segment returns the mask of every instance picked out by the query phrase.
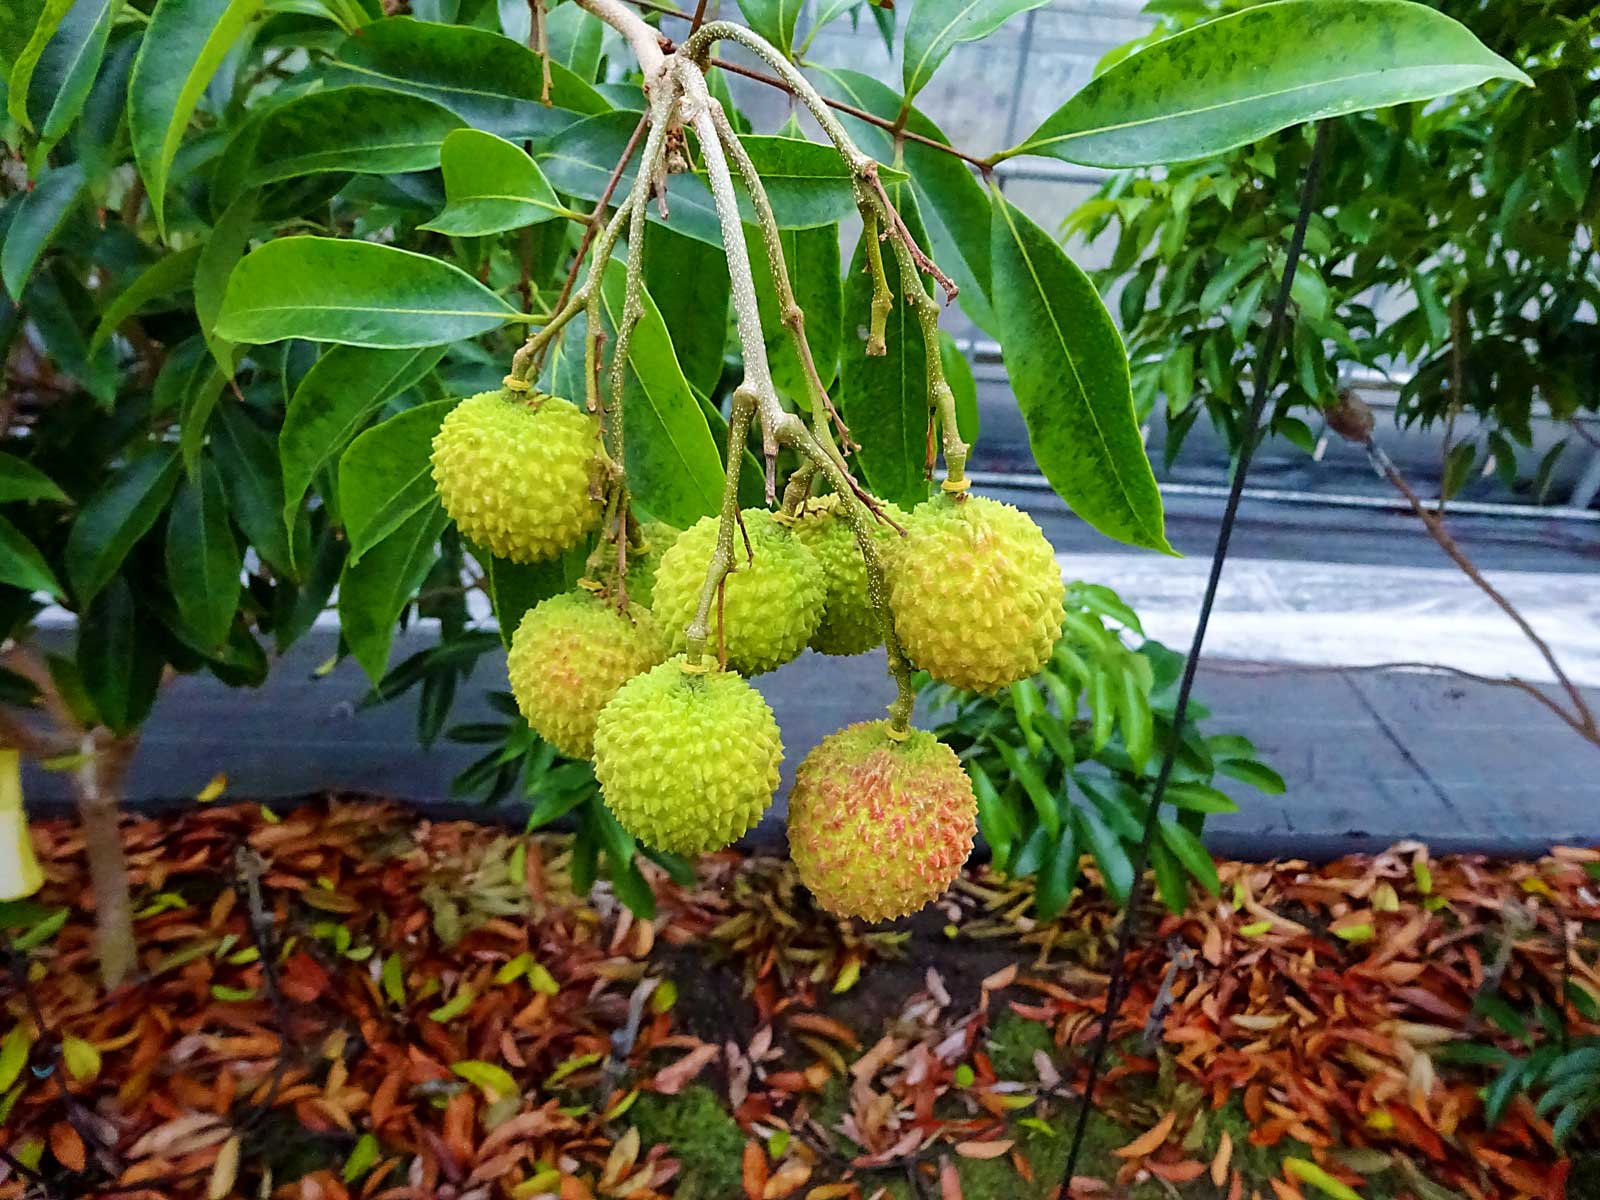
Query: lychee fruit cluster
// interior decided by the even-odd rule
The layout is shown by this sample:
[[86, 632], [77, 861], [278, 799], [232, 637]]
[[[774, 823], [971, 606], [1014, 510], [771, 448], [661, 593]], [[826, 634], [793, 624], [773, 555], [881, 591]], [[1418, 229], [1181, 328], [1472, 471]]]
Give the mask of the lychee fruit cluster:
[[595, 725], [601, 711], [627, 681], [665, 660], [668, 645], [653, 615], [643, 604], [631, 604], [625, 613], [607, 599], [580, 589], [550, 597], [526, 612], [514, 634], [508, 655], [508, 670], [512, 692], [521, 713], [536, 732], [565, 755], [576, 758], [592, 757]]
[[[797, 657], [816, 631], [823, 616], [827, 580], [817, 558], [794, 532], [765, 509], [747, 509], [740, 515], [749, 546], [736, 533], [733, 545], [733, 568], [726, 578], [722, 600], [711, 608], [709, 645], [714, 648], [725, 645], [728, 665], [744, 676], [770, 671]], [[671, 636], [674, 653], [687, 648], [686, 630], [696, 614], [721, 523], [714, 517], [705, 517], [683, 533], [663, 556], [655, 578], [653, 609]]]
[[1033, 519], [1013, 506], [985, 498], [939, 495], [916, 507], [905, 522], [907, 535], [894, 543], [888, 573], [890, 606], [897, 634], [910, 661], [942, 683], [981, 693], [991, 693], [1039, 672], [1049, 660], [1063, 628], [1065, 585], [1052, 548]]
[[802, 761], [789, 796], [788, 832], [791, 855], [802, 880], [823, 907], [836, 915], [881, 920], [913, 913], [945, 891], [969, 856], [976, 832], [977, 805], [971, 781], [952, 750], [925, 731], [913, 730], [901, 741], [885, 720], [852, 725], [827, 737]]
[[460, 402], [445, 418], [433, 442], [432, 473], [441, 503], [466, 538], [510, 562], [531, 563], [554, 557], [573, 546], [599, 522], [603, 506], [591, 489], [597, 448], [595, 422], [567, 400], [552, 396], [515, 394], [507, 389], [477, 394]]
[[678, 656], [627, 682], [601, 712], [594, 733], [595, 769], [606, 804], [622, 826], [650, 847], [682, 855], [697, 855], [727, 846], [754, 825], [768, 806], [777, 787], [782, 748], [777, 721], [765, 700], [740, 675], [712, 667], [699, 672]]
[[[799, 506], [793, 526], [794, 536], [811, 551], [824, 572], [825, 592], [823, 615], [809, 643], [811, 648], [828, 655], [849, 656], [863, 653], [883, 643], [881, 623], [870, 593], [868, 572], [854, 529], [842, 509], [839, 495], [830, 493], [808, 499]], [[872, 534], [886, 548], [897, 535], [889, 524], [877, 522]], [[899, 525], [906, 516], [893, 504], [884, 504], [885, 512]]]

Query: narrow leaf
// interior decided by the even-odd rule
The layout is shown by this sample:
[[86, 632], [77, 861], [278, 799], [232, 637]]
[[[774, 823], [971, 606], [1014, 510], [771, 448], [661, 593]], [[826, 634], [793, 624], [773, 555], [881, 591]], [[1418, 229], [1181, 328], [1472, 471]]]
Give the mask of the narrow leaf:
[[296, 338], [378, 348], [401, 348], [442, 345], [470, 338], [516, 319], [517, 312], [499, 296], [456, 267], [432, 257], [369, 242], [317, 237], [294, 237], [271, 241], [246, 255], [231, 275], [214, 333], [233, 342], [258, 343]]
[[159, 229], [165, 237], [165, 195], [171, 167], [197, 104], [214, 74], [247, 25], [262, 9], [262, 0], [159, 0], [152, 13], [133, 67], [128, 96], [129, 131], [134, 154]]
[[42, 171], [31, 191], [25, 196], [6, 230], [3, 244], [0, 248], [0, 278], [8, 294], [14, 299], [22, 298], [24, 287], [38, 262], [82, 197], [87, 183], [86, 170], [80, 162]]
[[993, 230], [994, 309], [1002, 326], [1004, 361], [1029, 431], [1029, 440], [1040, 469], [1055, 490], [1079, 516], [1105, 534], [1127, 543], [1173, 553], [1165, 537], [1162, 501], [1141, 439], [1133, 406], [1126, 352], [1110, 317], [1092, 283], [1048, 234], [995, 192]]
[[65, 598], [65, 594], [53, 571], [37, 548], [10, 522], [0, 516], [0, 583], [23, 589], [28, 592], [45, 592], [59, 599]]
[[445, 416], [459, 403], [454, 398], [421, 405], [404, 411], [358, 436], [341, 457], [339, 469], [340, 502], [353, 564], [428, 505], [436, 503], [431, 464], [432, 442]]
[[340, 580], [338, 605], [342, 635], [351, 652], [375, 685], [384, 677], [398, 615], [414, 594], [436, 559], [435, 546], [449, 519], [440, 505], [433, 505], [413, 514], [409, 520], [364, 557], [360, 563], [347, 563]]
[[165, 557], [168, 581], [181, 618], [201, 646], [218, 647], [228, 639], [241, 592], [242, 551], [235, 538], [229, 517], [227, 494], [215, 463], [206, 458], [197, 473], [183, 482], [173, 501], [166, 532]]
[[923, 88], [956, 44], [985, 38], [1013, 16], [1041, 6], [1048, 0], [916, 0], [905, 28], [903, 63], [903, 87], [908, 100]]
[[87, 605], [113, 575], [135, 543], [155, 524], [178, 482], [179, 460], [174, 448], [164, 447], [142, 454], [118, 470], [105, 485], [84, 504], [70, 531], [65, 553], [65, 563], [69, 580], [80, 603]]
[[1445, 14], [1408, 0], [1278, 0], [1219, 17], [1144, 48], [1098, 76], [1006, 155], [1031, 154], [1108, 167], [1152, 165], [1209, 158], [1301, 122], [1447, 95], [1498, 78], [1532, 84], [1524, 73], [1482, 45], [1469, 30]]
[[89, 342], [90, 353], [95, 353], [124, 322], [135, 315], [149, 302], [187, 290], [191, 287], [201, 248], [196, 246], [182, 251], [162, 256], [137, 276], [107, 306]]

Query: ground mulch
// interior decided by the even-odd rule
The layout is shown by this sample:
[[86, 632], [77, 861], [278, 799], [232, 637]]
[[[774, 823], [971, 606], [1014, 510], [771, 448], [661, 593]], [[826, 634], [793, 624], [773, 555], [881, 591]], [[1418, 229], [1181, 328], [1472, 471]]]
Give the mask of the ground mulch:
[[[49, 882], [35, 901], [5, 908], [16, 954], [0, 1000], [0, 1197], [589, 1198], [896, 1200], [1055, 1196], [1106, 980], [1116, 914], [1087, 872], [1084, 891], [1056, 922], [1035, 920], [1030, 888], [974, 867], [941, 902], [910, 921], [869, 929], [818, 914], [784, 861], [711, 855], [688, 887], [647, 865], [657, 912], [636, 918], [600, 882], [586, 898], [573, 895], [569, 839], [427, 820], [382, 802], [329, 800], [281, 813], [242, 803], [124, 824], [138, 909], [141, 977], [106, 995], [95, 978], [81, 838], [71, 821], [38, 821], [33, 829]], [[1564, 850], [1534, 861], [1493, 862], [1405, 847], [1333, 862], [1220, 863], [1221, 896], [1198, 895], [1184, 916], [1149, 912], [1090, 1143], [1071, 1193], [1082, 1200], [1384, 1200], [1584, 1200], [1600, 1194], [1582, 1130], [1563, 1157], [1531, 1100], [1517, 1099], [1497, 1128], [1484, 1128], [1485, 1071], [1449, 1061], [1459, 1044], [1523, 1045], [1481, 1016], [1486, 995], [1529, 1010], [1578, 990], [1600, 998], [1600, 851]], [[1600, 1028], [1569, 1011], [1578, 1034]]]

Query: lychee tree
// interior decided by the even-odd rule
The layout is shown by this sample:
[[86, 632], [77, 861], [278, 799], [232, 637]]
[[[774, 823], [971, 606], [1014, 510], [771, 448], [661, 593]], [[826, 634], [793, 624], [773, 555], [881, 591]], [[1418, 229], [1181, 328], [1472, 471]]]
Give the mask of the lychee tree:
[[[1047, 667], [1064, 618], [1061, 573], [1036, 525], [970, 490], [965, 460], [976, 427], [970, 377], [939, 327], [942, 295], [1000, 340], [1040, 470], [1080, 517], [1112, 538], [1164, 552], [1161, 504], [1133, 416], [1125, 352], [1092, 285], [1040, 226], [988, 185], [999, 161], [1027, 153], [1118, 166], [1215, 154], [1309, 118], [1430, 97], [1516, 72], [1447, 18], [1402, 0], [1279, 0], [1151, 47], [1100, 76], [1019, 145], [985, 156], [956, 150], [914, 102], [958, 43], [983, 40], [1032, 2], [917, 0], [901, 30], [878, 9], [904, 68], [900, 85], [809, 62], [797, 45], [799, 6], [746, 0], [743, 24], [617, 0], [431, 3], [394, 17], [373, 0], [156, 0], [20, 0], [24, 19], [6, 22], [9, 115], [28, 159], [29, 188], [7, 208], [6, 283], [60, 270], [92, 242], [91, 283], [119, 265], [131, 281], [114, 297], [72, 293], [137, 348], [171, 338], [173, 424], [117, 413], [150, 454], [184, 451], [188, 490], [223, 498], [190, 524], [247, 536], [254, 625], [301, 618], [336, 581], [342, 644], [388, 695], [420, 683], [423, 732], [437, 733], [475, 657], [506, 639], [524, 740], [496, 751], [479, 776], [502, 776], [540, 731], [538, 819], [574, 814], [581, 881], [603, 851], [620, 894], [643, 903], [634, 850], [701, 852], [749, 827], [771, 799], [780, 747], [770, 712], [740, 673], [767, 670], [809, 645], [829, 653], [885, 646], [897, 696], [884, 720], [831, 738], [804, 770], [795, 811], [816, 823], [799, 864], [835, 908], [881, 916], [935, 893], [971, 844], [975, 803], [945, 754], [911, 727], [916, 667], [954, 685], [999, 690]], [[861, 804], [877, 815], [862, 827], [896, 892], [870, 898], [830, 847]], [[781, 89], [801, 120], [758, 134], [732, 104], [732, 75]], [[437, 617], [444, 640], [390, 669], [395, 626]], [[168, 492], [129, 511], [144, 521], [124, 550], [166, 528]], [[60, 332], [68, 370], [97, 385], [106, 364]], [[153, 328], [147, 315], [177, 298], [182, 330]], [[582, 762], [554, 760], [592, 745], [602, 803]], [[841, 270], [840, 231], [862, 229], [847, 270]], [[203, 575], [168, 561], [162, 579], [192, 585]], [[481, 629], [478, 593], [489, 597], [501, 636]], [[88, 662], [92, 694], [115, 666]], [[36, 326], [71, 306], [29, 308]]]
[[[966, 294], [969, 314], [998, 337], [1041, 471], [1078, 515], [1112, 538], [1166, 552], [1160, 496], [1138, 435], [1124, 349], [1092, 284], [1037, 224], [979, 179], [1005, 158], [1031, 153], [1107, 165], [1160, 162], [1216, 152], [1312, 117], [1423, 98], [1517, 72], [1452, 21], [1413, 3], [1271, 3], [1158, 44], [1103, 73], [1020, 145], [982, 159], [955, 152], [912, 103], [955, 43], [984, 37], [1028, 4], [917, 4], [900, 39], [903, 90], [846, 71], [816, 71], [838, 95], [827, 96], [795, 60], [793, 11], [749, 3], [744, 24], [681, 13], [672, 35], [620, 0], [575, 0], [618, 37], [635, 64], [606, 94], [630, 105], [566, 123], [556, 106], [528, 151], [483, 129], [452, 128], [438, 140], [446, 205], [426, 226], [465, 239], [578, 219], [577, 249], [552, 255], [561, 283], [549, 300], [527, 265], [520, 305], [447, 262], [366, 240], [281, 237], [248, 253], [233, 272], [216, 326], [220, 337], [249, 344], [299, 336], [397, 353], [528, 326], [499, 383], [464, 401], [412, 408], [361, 436], [340, 463], [340, 497], [356, 563], [394, 558], [388, 596], [403, 599], [428, 566], [448, 520], [482, 573], [510, 648], [514, 698], [532, 729], [571, 752], [591, 749], [603, 804], [587, 804], [579, 825], [622, 872], [634, 844], [686, 856], [726, 846], [758, 820], [776, 788], [782, 741], [770, 709], [746, 680], [813, 648], [857, 651], [882, 642], [897, 691], [886, 717], [829, 737], [802, 763], [791, 800], [790, 837], [801, 876], [831, 911], [877, 919], [912, 911], [942, 891], [971, 848], [978, 810], [969, 775], [949, 750], [911, 726], [915, 672], [984, 694], [1011, 687], [1045, 668], [1063, 631], [1065, 587], [1053, 550], [1027, 515], [970, 491], [967, 441], [940, 322], [941, 304]], [[421, 25], [391, 19], [368, 28], [344, 56], [368, 79], [413, 67], [410, 95], [436, 88], [444, 56], [423, 61]], [[748, 133], [725, 91], [730, 68], [781, 87], [818, 136], [793, 121], [775, 137]], [[629, 592], [648, 517], [685, 529], [652, 566], [648, 612]], [[854, 218], [863, 229], [848, 277], [838, 278], [839, 222]], [[731, 306], [738, 367], [717, 373]], [[557, 104], [549, 54], [540, 62], [542, 96]], [[537, 5], [529, 34], [537, 51], [549, 36]], [[337, 87], [287, 102], [332, 104]], [[724, 66], [719, 48], [760, 64]], [[357, 621], [342, 599], [350, 646]]]

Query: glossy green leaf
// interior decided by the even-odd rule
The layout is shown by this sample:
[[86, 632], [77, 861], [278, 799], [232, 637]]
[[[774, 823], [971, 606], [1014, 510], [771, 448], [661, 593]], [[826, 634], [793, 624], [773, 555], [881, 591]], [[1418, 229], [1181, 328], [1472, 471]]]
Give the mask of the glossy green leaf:
[[802, 0], [738, 0], [738, 6], [750, 28], [763, 37], [787, 56], [791, 55], [795, 35], [796, 23], [802, 7]]
[[301, 381], [289, 403], [279, 435], [279, 455], [282, 468], [285, 525], [292, 530], [298, 515], [301, 501], [318, 471], [335, 462], [350, 442], [385, 401], [406, 390], [436, 366], [446, 350], [442, 347], [383, 351], [337, 345], [324, 353]]
[[[601, 63], [607, 26], [596, 16], [575, 3], [557, 5], [546, 13], [546, 35], [551, 59], [569, 69], [583, 82], [590, 83], [597, 77]], [[525, 20], [530, 16], [526, 3], [521, 3]], [[515, 40], [528, 44], [526, 36]]]
[[1282, 795], [1286, 790], [1286, 783], [1280, 774], [1263, 763], [1240, 759], [1218, 761], [1216, 769], [1219, 773], [1246, 783], [1269, 795]]
[[102, 722], [118, 735], [132, 732], [147, 717], [158, 693], [164, 662], [156, 647], [156, 640], [144, 626], [130, 587], [121, 574], [113, 577], [88, 606], [78, 627], [77, 663], [86, 689]]
[[1117, 700], [1118, 719], [1125, 747], [1136, 772], [1142, 772], [1152, 748], [1153, 724], [1147, 692], [1143, 682], [1134, 670], [1120, 671], [1120, 687]]
[[46, 474], [25, 460], [0, 450], [0, 503], [16, 501], [32, 501], [41, 500], [60, 503], [68, 503], [68, 497]]
[[1133, 867], [1122, 842], [1093, 807], [1079, 805], [1072, 810], [1075, 824], [1100, 869], [1106, 889], [1114, 901], [1119, 904], [1127, 898], [1133, 882]]
[[347, 562], [338, 587], [338, 608], [342, 635], [351, 652], [376, 685], [385, 673], [397, 618], [407, 602], [413, 597], [436, 558], [435, 547], [449, 520], [442, 507], [435, 504], [418, 511], [358, 563]]
[[1133, 407], [1126, 352], [1113, 323], [1092, 283], [1049, 235], [996, 192], [993, 225], [994, 308], [1004, 333], [1002, 341], [1005, 364], [1029, 431], [1029, 441], [1041, 471], [1074, 512], [1103, 533], [1127, 543], [1172, 553], [1165, 536], [1162, 501], [1143, 445]]
[[969, 760], [964, 764], [972, 779], [977, 805], [979, 830], [994, 856], [994, 861], [998, 869], [1006, 870], [1010, 863], [1020, 829], [1010, 806], [998, 793], [990, 777], [977, 762]]
[[903, 61], [903, 85], [906, 98], [914, 97], [926, 84], [956, 44], [982, 39], [990, 35], [1013, 16], [1041, 6], [1048, 0], [915, 0], [905, 27]]
[[0, 584], [21, 588], [29, 592], [45, 592], [59, 599], [65, 598], [65, 592], [43, 556], [28, 538], [4, 517], [0, 517]]
[[492, 1063], [476, 1060], [465, 1060], [454, 1063], [451, 1068], [454, 1073], [483, 1091], [491, 1103], [503, 1098], [518, 1096], [520, 1092], [513, 1077], [504, 1068]]
[[730, 284], [721, 245], [690, 238], [665, 225], [652, 228], [645, 239], [644, 283], [666, 326], [680, 367], [691, 388], [700, 396], [711, 396], [724, 370], [724, 350], [727, 339]]
[[541, 104], [545, 63], [525, 46], [487, 30], [415, 21], [408, 17], [394, 17], [367, 24], [338, 47], [329, 82], [359, 84], [413, 94], [444, 105], [472, 126], [510, 139], [546, 139], [573, 122], [575, 114], [589, 115], [608, 111], [612, 106], [590, 86], [560, 63], [550, 62], [550, 105]]
[[231, 274], [215, 330], [217, 335], [234, 342], [259, 343], [295, 338], [377, 348], [404, 348], [441, 345], [466, 339], [503, 325], [517, 316], [516, 310], [465, 272], [433, 257], [373, 243], [331, 238], [297, 237], [274, 240], [248, 253]]
[[83, 162], [90, 177], [98, 186], [119, 163], [121, 150], [119, 136], [126, 109], [126, 100], [133, 61], [142, 38], [131, 32], [113, 30], [102, 63], [86, 98], [71, 138], [75, 159]]
[[1408, 0], [1278, 0], [1219, 17], [1144, 48], [1096, 77], [1008, 154], [1034, 154], [1111, 168], [1197, 160], [1216, 155], [1302, 122], [1446, 95], [1498, 78], [1530, 83], [1520, 70], [1483, 46], [1469, 30], [1445, 14]]
[[89, 343], [91, 353], [97, 351], [123, 323], [136, 314], [149, 302], [191, 289], [201, 247], [197, 245], [181, 251], [162, 256], [137, 276], [107, 305]]
[[11, 220], [0, 249], [0, 280], [13, 300], [22, 297], [24, 288], [41, 257], [53, 241], [68, 217], [83, 197], [87, 182], [86, 170], [80, 162], [43, 170]]
[[231, 371], [232, 348], [227, 341], [215, 336], [215, 326], [223, 304], [228, 278], [245, 253], [259, 200], [259, 192], [249, 191], [233, 202], [218, 218], [209, 235], [202, 244], [194, 274], [193, 287], [196, 318], [213, 356], [221, 367]]
[[67, 577], [80, 604], [88, 605], [114, 574], [136, 542], [153, 527], [174, 491], [181, 471], [176, 449], [165, 445], [142, 454], [116, 471], [102, 488], [87, 499], [72, 526], [64, 554]]
[[1037, 913], [1042, 920], [1052, 920], [1066, 908], [1078, 879], [1080, 851], [1074, 828], [1070, 825], [1062, 829], [1060, 837], [1048, 859], [1038, 871], [1035, 898]]
[[1188, 872], [1214, 896], [1221, 890], [1214, 860], [1197, 837], [1180, 823], [1164, 817], [1159, 822], [1159, 830], [1162, 841]]
[[243, 553], [234, 536], [228, 512], [228, 498], [216, 463], [206, 458], [195, 473], [180, 485], [173, 501], [166, 529], [165, 558], [168, 582], [180, 616], [200, 646], [218, 647], [228, 639], [240, 596]]
[[205, 443], [211, 420], [228, 379], [208, 357], [201, 356], [180, 398], [179, 422], [180, 432], [180, 452], [185, 471], [192, 475], [196, 470], [201, 449]]
[[436, 502], [431, 463], [432, 443], [444, 418], [459, 401], [453, 398], [421, 405], [402, 412], [359, 435], [342, 455], [339, 467], [340, 504], [353, 564], [422, 509]]
[[262, 9], [262, 0], [159, 0], [152, 12], [134, 64], [128, 95], [128, 119], [133, 151], [159, 229], [165, 234], [165, 196], [172, 165], [192, 116], [205, 89], [244, 30]]
[[303, 94], [273, 110], [261, 125], [247, 182], [254, 186], [320, 172], [347, 172], [384, 175], [431, 169], [440, 165], [442, 143], [449, 134], [462, 128], [462, 119], [442, 105], [421, 97], [374, 87], [351, 86]]
[[[765, 185], [778, 225], [785, 228], [815, 227], [849, 220], [856, 212], [850, 171], [831, 146], [782, 136], [745, 136], [742, 141]], [[550, 184], [560, 192], [591, 202], [597, 201], [638, 122], [638, 114], [615, 112], [581, 121], [555, 137], [539, 159]], [[649, 220], [713, 245], [721, 245], [720, 227], [711, 193], [701, 173], [669, 175], [667, 185], [669, 216], [664, 222], [654, 203], [649, 208]], [[626, 194], [638, 165], [634, 160], [622, 174], [616, 194]], [[755, 215], [741, 189], [739, 198], [745, 222], [752, 223]], [[886, 168], [882, 173], [886, 183], [904, 182], [905, 173]]]
[[[900, 279], [891, 248], [881, 247], [886, 275], [895, 298], [885, 325], [885, 354], [867, 354], [873, 286], [867, 267], [867, 245], [864, 235], [854, 254], [844, 283], [839, 408], [861, 449], [857, 454], [862, 474], [875, 495], [908, 509], [927, 497], [926, 463], [929, 411], [925, 349], [921, 326], [914, 312], [901, 299]], [[920, 221], [908, 188], [894, 187], [891, 196], [914, 235], [920, 235]]]
[[448, 207], [420, 228], [457, 236], [479, 236], [498, 233], [564, 217], [567, 213], [539, 168], [521, 148], [494, 135], [476, 129], [459, 129], [446, 136], [440, 155]]
[[105, 52], [113, 22], [120, 6], [120, 0], [75, 0], [41, 53], [28, 82], [26, 105], [32, 129], [37, 131], [45, 147], [59, 141], [79, 115], [92, 88]]
[[222, 406], [211, 431], [210, 450], [216, 457], [229, 498], [233, 518], [259, 556], [283, 576], [295, 577], [296, 562], [282, 518], [284, 506], [275, 439], [251, 417], [243, 405], [227, 404]]
[[[630, 342], [624, 404], [628, 415], [627, 476], [633, 496], [651, 515], [683, 529], [718, 509], [724, 484], [721, 458], [707, 421], [681, 370], [664, 321], [647, 292], [642, 315]], [[626, 283], [624, 263], [614, 259], [609, 265], [601, 291], [608, 323], [614, 326], [621, 315]]]
[[587, 542], [581, 541], [562, 555], [536, 563], [522, 564], [500, 558], [477, 546], [472, 546], [472, 554], [484, 572], [485, 586], [491, 602], [502, 640], [508, 648], [512, 637], [524, 614], [542, 600], [571, 589], [584, 575], [589, 546]]
[[[840, 274], [839, 227], [830, 225], [812, 228], [779, 230], [783, 256], [797, 303], [804, 314], [806, 342], [824, 389], [830, 386], [838, 370], [843, 299]], [[811, 394], [805, 370], [781, 312], [764, 243], [757, 229], [746, 227], [746, 235], [771, 374], [779, 393], [807, 411], [811, 406]]]
[[[885, 130], [847, 115], [840, 116], [862, 149], [882, 161], [901, 161], [908, 174], [931, 246], [930, 255], [959, 285], [957, 303], [978, 326], [996, 338], [1000, 332], [991, 307], [990, 198], [969, 167], [956, 157], [908, 139], [897, 150]], [[898, 116], [901, 99], [894, 90], [870, 76], [849, 70], [832, 70], [820, 81], [827, 93], [890, 121]], [[948, 145], [948, 139], [935, 123], [913, 107], [906, 117], [906, 130]]]
[[[74, 7], [75, 0], [46, 0], [41, 6], [26, 8], [14, 14], [8, 10], [4, 15], [9, 19], [25, 23], [37, 12], [28, 35], [10, 66], [7, 81], [7, 108], [12, 119], [29, 130], [34, 130], [28, 107], [32, 77], [45, 50], [70, 10]], [[3, 31], [8, 41], [16, 36], [16, 30], [9, 27]]]

